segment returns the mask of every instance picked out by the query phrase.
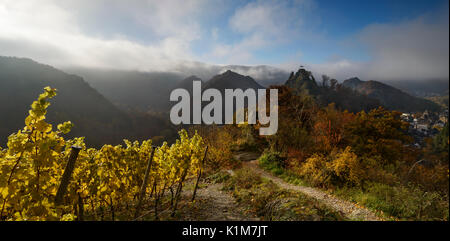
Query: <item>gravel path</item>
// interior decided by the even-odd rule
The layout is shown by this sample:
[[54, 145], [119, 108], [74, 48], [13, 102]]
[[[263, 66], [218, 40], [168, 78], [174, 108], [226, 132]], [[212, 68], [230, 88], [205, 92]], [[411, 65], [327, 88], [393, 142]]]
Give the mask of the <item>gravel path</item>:
[[365, 208], [359, 207], [353, 203], [338, 198], [332, 195], [326, 193], [318, 189], [314, 188], [296, 185], [288, 183], [281, 179], [261, 169], [258, 165], [258, 160], [251, 160], [253, 161], [243, 162], [243, 166], [250, 168], [263, 177], [273, 181], [275, 183], [280, 187], [286, 189], [301, 192], [308, 196], [312, 197], [320, 201], [326, 205], [341, 213], [346, 217], [352, 220], [375, 221], [381, 221], [382, 219], [377, 216], [372, 212]]
[[[182, 209], [180, 215], [184, 220], [209, 221], [258, 221], [261, 220], [253, 214], [245, 211], [242, 207], [238, 205], [234, 198], [228, 193], [221, 190], [223, 186], [221, 183], [208, 183], [206, 187], [197, 190], [196, 203], [193, 207]], [[189, 191], [189, 197], [191, 194]]]

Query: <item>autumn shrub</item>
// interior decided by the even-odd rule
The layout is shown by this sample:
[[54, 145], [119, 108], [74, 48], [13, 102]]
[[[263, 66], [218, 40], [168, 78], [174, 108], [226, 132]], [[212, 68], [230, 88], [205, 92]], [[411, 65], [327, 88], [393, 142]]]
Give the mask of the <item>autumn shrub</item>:
[[259, 159], [259, 164], [262, 168], [271, 172], [275, 175], [279, 175], [283, 173], [284, 171], [286, 158], [282, 156], [283, 155], [279, 152], [274, 152], [266, 151]]
[[249, 169], [245, 168], [241, 169], [237, 169], [233, 178], [229, 184], [231, 184], [231, 186], [235, 186], [241, 188], [247, 189], [254, 185], [261, 184], [262, 180], [261, 176], [255, 173]]
[[366, 177], [364, 169], [360, 162], [360, 160], [356, 154], [352, 152], [350, 147], [348, 147], [342, 152], [337, 154], [337, 155], [331, 162], [327, 163], [327, 167], [331, 170], [338, 183], [348, 183], [356, 185], [360, 185]]
[[329, 161], [327, 157], [321, 154], [315, 154], [308, 158], [305, 162], [301, 167], [299, 174], [305, 179], [313, 186], [323, 186], [325, 187], [331, 184], [330, 180], [332, 173], [330, 169], [327, 164]]
[[300, 149], [290, 148], [289, 148], [287, 152], [286, 166], [287, 169], [291, 170], [296, 173], [299, 173], [300, 167], [303, 162], [311, 155]]
[[367, 180], [367, 176], [365, 166], [361, 163], [361, 159], [352, 151], [351, 147], [347, 147], [344, 151], [333, 151], [330, 155], [316, 154], [307, 159], [300, 169], [300, 175], [313, 185], [326, 187], [347, 185], [354, 186], [358, 186]]
[[417, 165], [413, 167], [408, 166], [405, 170], [406, 173], [405, 176], [406, 181], [419, 185], [425, 189], [423, 190], [431, 191], [435, 191], [440, 192], [444, 194], [449, 194], [449, 165], [438, 164], [432, 167], [428, 167], [421, 165]]
[[232, 148], [239, 134], [239, 130], [235, 126], [228, 125], [221, 127], [213, 125], [211, 126], [197, 126], [190, 129], [192, 133], [196, 130], [203, 139], [208, 147], [208, 151], [206, 161], [207, 166], [209, 170], [214, 171], [226, 168], [231, 168], [237, 166], [238, 162], [233, 158]]

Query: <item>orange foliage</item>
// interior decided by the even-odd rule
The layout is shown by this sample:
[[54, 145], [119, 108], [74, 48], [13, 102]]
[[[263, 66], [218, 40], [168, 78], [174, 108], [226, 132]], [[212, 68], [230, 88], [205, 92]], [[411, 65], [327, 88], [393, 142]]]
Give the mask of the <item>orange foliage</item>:
[[334, 104], [330, 104], [325, 108], [317, 113], [316, 116], [313, 131], [313, 135], [315, 142], [318, 146], [319, 150], [322, 150], [328, 152], [339, 146], [342, 142], [344, 137], [345, 128], [350, 122], [354, 120], [354, 114], [346, 112], [348, 111], [343, 112], [336, 110]]
[[409, 144], [413, 139], [405, 133], [409, 124], [400, 119], [400, 113], [395, 111], [389, 111], [381, 107], [372, 110], [368, 113], [362, 112], [358, 113], [352, 122], [348, 123], [346, 133], [347, 142], [359, 156], [381, 156], [382, 165], [393, 164], [402, 159], [402, 155], [404, 152], [405, 144]]

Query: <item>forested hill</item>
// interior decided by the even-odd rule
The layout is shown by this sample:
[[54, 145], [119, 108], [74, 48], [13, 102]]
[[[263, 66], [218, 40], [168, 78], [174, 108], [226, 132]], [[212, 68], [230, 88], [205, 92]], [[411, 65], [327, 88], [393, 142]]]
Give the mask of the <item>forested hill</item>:
[[134, 108], [143, 111], [166, 111], [170, 108], [169, 95], [173, 88], [186, 77], [178, 73], [164, 72], [143, 72], [135, 71], [109, 70], [82, 68], [71, 68], [66, 71], [81, 76], [94, 88], [102, 94], [115, 105], [122, 109]]
[[374, 99], [377, 99], [382, 105], [391, 110], [395, 110], [405, 112], [422, 112], [426, 110], [433, 111], [438, 111], [442, 108], [432, 101], [413, 96], [410, 95], [396, 88], [386, 84], [376, 81], [363, 81], [357, 78], [352, 78], [344, 81], [342, 86], [350, 88], [358, 92]]
[[0, 114], [0, 145], [5, 146], [7, 138], [10, 134], [24, 127], [24, 120], [32, 103], [47, 85], [57, 89], [58, 93], [49, 109], [48, 122], [55, 124], [69, 120], [75, 124], [70, 136], [85, 136], [87, 143], [94, 145], [107, 143], [116, 144], [121, 142], [123, 138], [138, 139], [146, 137], [159, 135], [162, 130], [171, 128], [167, 122], [144, 113], [126, 113], [120, 110], [100, 94], [80, 77], [63, 72], [50, 66], [41, 64], [29, 59], [0, 56]]
[[295, 90], [296, 93], [302, 95], [307, 94], [312, 96], [322, 105], [327, 105], [334, 102], [338, 108], [344, 110], [348, 110], [352, 112], [358, 112], [362, 110], [368, 111], [379, 106], [385, 107], [386, 109], [404, 112], [422, 112], [426, 110], [433, 111], [439, 111], [441, 107], [431, 101], [410, 95], [392, 86], [376, 81], [363, 81], [355, 77], [339, 83], [336, 79], [332, 79], [324, 75], [320, 83], [315, 79], [311, 72], [301, 67], [296, 73], [292, 72], [285, 85]]
[[318, 103], [323, 106], [334, 103], [338, 109], [345, 110], [352, 112], [358, 112], [362, 110], [368, 111], [382, 105], [379, 101], [375, 99], [359, 93], [349, 88], [345, 88], [335, 79], [331, 79], [327, 76], [323, 76], [322, 84], [318, 84], [311, 72], [301, 67], [296, 73], [292, 72], [285, 85], [291, 88], [299, 95], [308, 95], [313, 96]]

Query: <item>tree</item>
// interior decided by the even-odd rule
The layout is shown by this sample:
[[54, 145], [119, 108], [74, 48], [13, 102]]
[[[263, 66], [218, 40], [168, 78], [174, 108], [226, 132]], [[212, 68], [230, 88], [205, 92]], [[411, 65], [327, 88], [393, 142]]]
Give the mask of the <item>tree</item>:
[[409, 124], [400, 119], [400, 112], [394, 111], [388, 111], [381, 107], [371, 110], [369, 113], [361, 112], [357, 114], [355, 119], [347, 125], [346, 135], [347, 141], [358, 156], [376, 156], [381, 157], [382, 165], [388, 164], [392, 164], [401, 159], [405, 148], [405, 144], [411, 143], [412, 138], [406, 134]]
[[279, 121], [278, 131], [276, 135], [268, 136], [267, 139], [271, 145], [272, 148], [278, 151], [284, 151], [290, 148], [306, 148], [313, 143], [309, 133], [313, 126], [313, 118], [317, 110], [317, 106], [313, 98], [308, 95], [296, 95], [291, 88], [284, 86], [273, 86], [269, 87], [278, 89], [278, 99], [279, 107], [278, 111]]
[[433, 152], [438, 153], [447, 153], [447, 160], [448, 160], [449, 140], [449, 126], [448, 122], [447, 122], [444, 127], [439, 134], [434, 137], [433, 140], [432, 144], [433, 148]]
[[336, 109], [334, 102], [318, 112], [316, 116], [315, 115], [314, 127], [312, 135], [316, 142], [318, 151], [330, 152], [330, 151], [339, 146], [343, 146], [345, 127], [355, 118], [354, 114], [350, 113], [346, 111], [343, 112]]

